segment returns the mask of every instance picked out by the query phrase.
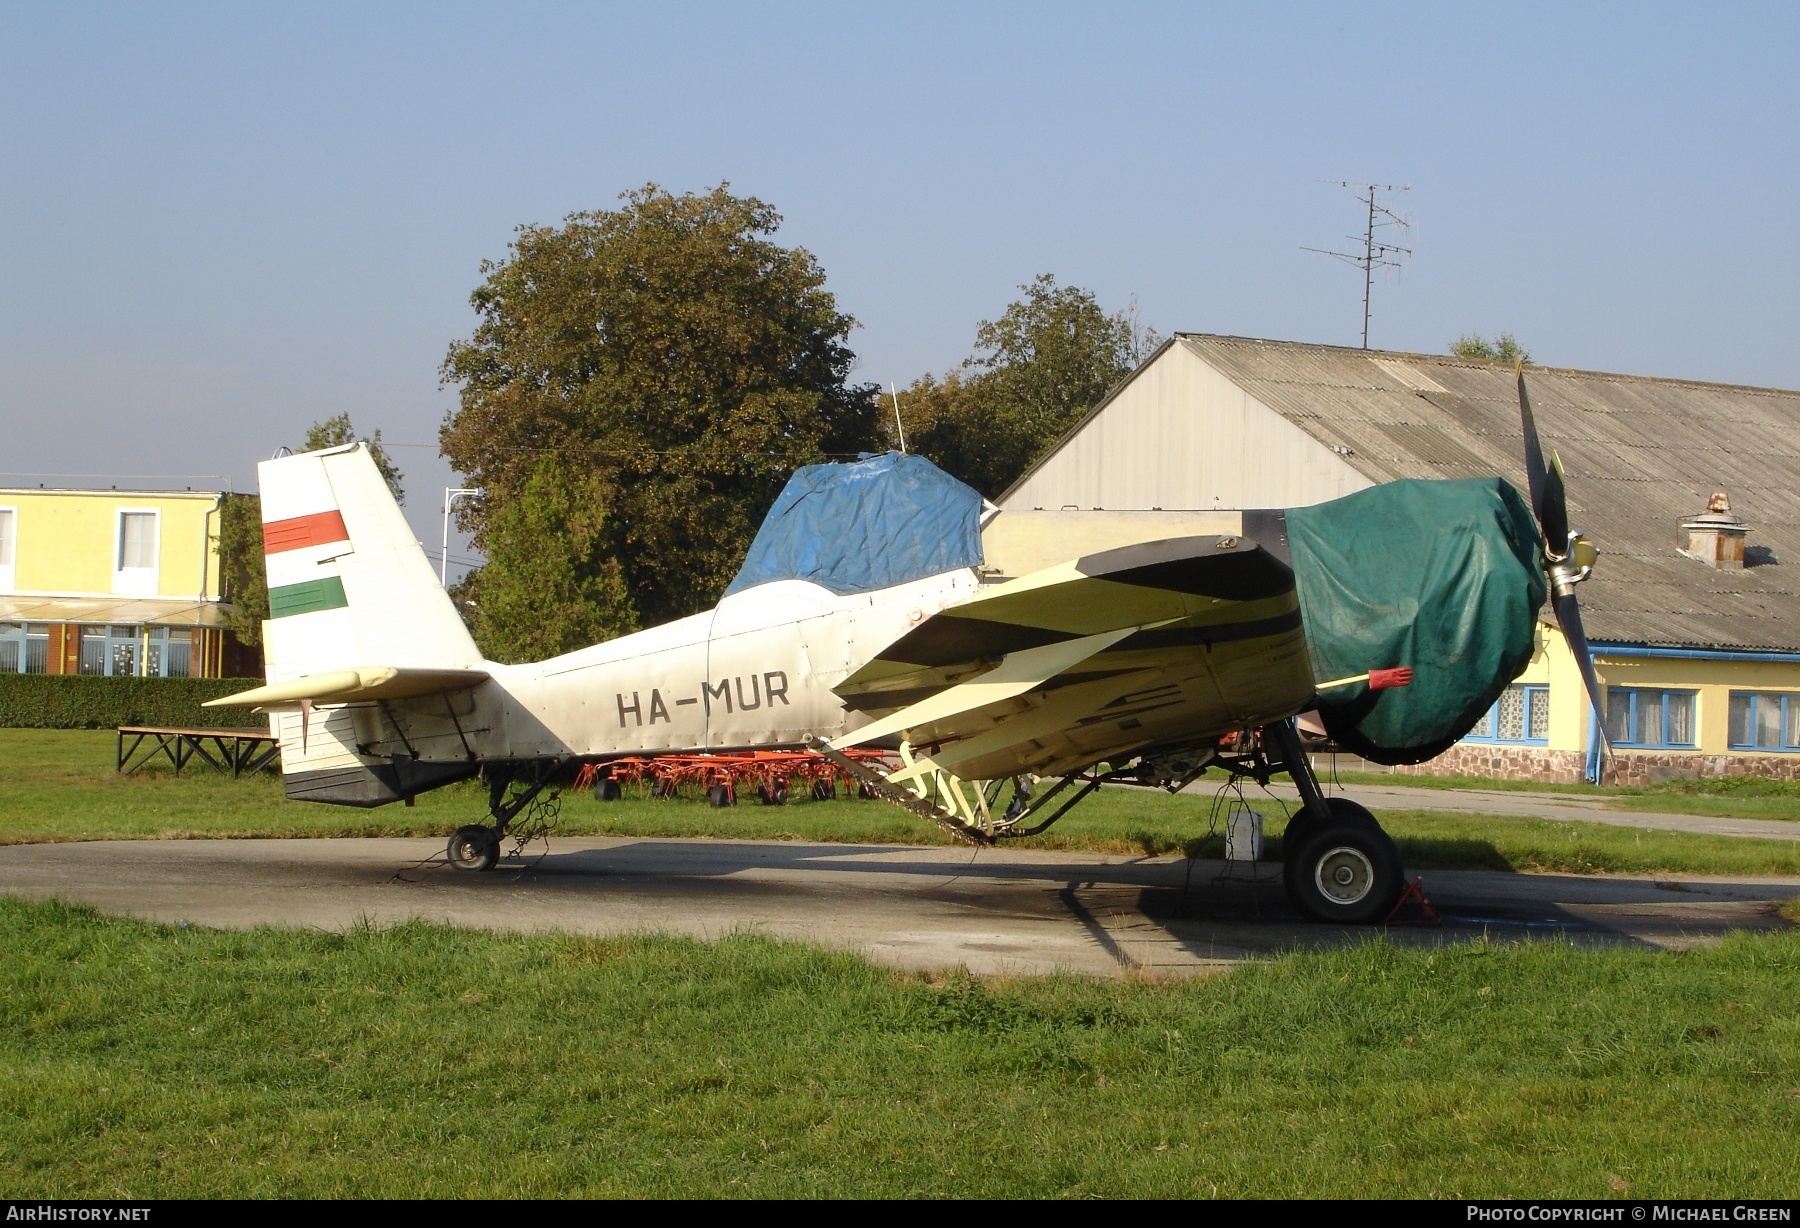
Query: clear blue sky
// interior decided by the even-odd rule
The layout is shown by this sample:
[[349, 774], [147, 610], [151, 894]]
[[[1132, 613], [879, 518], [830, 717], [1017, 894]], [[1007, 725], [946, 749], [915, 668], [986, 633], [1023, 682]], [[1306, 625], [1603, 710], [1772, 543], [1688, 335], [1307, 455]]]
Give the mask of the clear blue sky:
[[1800, 7], [1789, 5], [675, 5], [94, 5], [13, 3], [0, 14], [0, 484], [73, 481], [20, 475], [78, 473], [201, 484], [217, 473], [247, 489], [255, 461], [340, 410], [397, 444], [420, 534], [435, 542], [438, 493], [453, 477], [435, 453], [436, 427], [452, 401], [435, 374], [447, 344], [474, 324], [466, 296], [519, 223], [552, 223], [650, 180], [683, 191], [726, 181], [783, 211], [782, 239], [817, 253], [844, 308], [858, 318], [859, 377], [887, 382], [953, 366], [1021, 281], [1048, 271], [1121, 307], [1132, 294], [1154, 327], [1355, 344], [1360, 324], [1359, 274], [1300, 247], [1339, 245], [1358, 220], [1351, 195], [1319, 180], [1409, 182], [1411, 263], [1376, 288], [1374, 345], [1440, 352], [1459, 332], [1512, 330], [1544, 363], [1799, 388]]

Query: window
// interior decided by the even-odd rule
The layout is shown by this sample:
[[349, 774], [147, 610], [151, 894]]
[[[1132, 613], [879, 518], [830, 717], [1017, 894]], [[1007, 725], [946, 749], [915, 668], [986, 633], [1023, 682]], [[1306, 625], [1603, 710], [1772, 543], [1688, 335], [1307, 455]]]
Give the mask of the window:
[[168, 677], [190, 677], [191, 635], [188, 628], [114, 626], [82, 626], [81, 634], [80, 673], [88, 675]]
[[157, 571], [159, 514], [153, 510], [121, 510], [118, 514], [114, 583], [114, 592], [132, 594], [154, 594], [157, 589]]
[[1547, 744], [1549, 711], [1548, 688], [1544, 686], [1513, 685], [1507, 687], [1495, 704], [1466, 736], [1466, 740], [1526, 744]]
[[152, 626], [145, 629], [144, 672], [146, 676], [161, 677], [188, 677], [190, 672], [191, 638], [187, 629]]
[[45, 673], [50, 667], [50, 623], [0, 623], [0, 673]]
[[1800, 695], [1773, 693], [1731, 692], [1729, 699], [1729, 722], [1728, 743], [1733, 749], [1800, 750]]
[[16, 508], [0, 508], [0, 591], [11, 591], [15, 588], [14, 571], [16, 548]]
[[80, 659], [79, 672], [84, 675], [102, 676], [135, 676], [138, 671], [138, 628], [130, 626], [90, 626], [81, 627]]
[[1607, 691], [1606, 736], [1612, 744], [1622, 746], [1667, 747], [1691, 747], [1695, 745], [1694, 692], [1640, 688], [1608, 687]]
[[48, 624], [0, 622], [0, 673], [47, 673], [48, 655]]

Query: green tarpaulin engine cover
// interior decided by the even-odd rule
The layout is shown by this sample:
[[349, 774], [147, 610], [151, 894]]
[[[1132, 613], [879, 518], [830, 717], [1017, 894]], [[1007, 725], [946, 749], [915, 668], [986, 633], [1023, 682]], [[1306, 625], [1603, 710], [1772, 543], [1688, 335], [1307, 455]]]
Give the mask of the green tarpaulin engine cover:
[[1321, 692], [1320, 713], [1327, 731], [1344, 749], [1386, 765], [1418, 763], [1438, 755], [1468, 732], [1526, 666], [1534, 650], [1536, 615], [1547, 593], [1538, 555], [1538, 533], [1528, 506], [1514, 486], [1496, 479], [1394, 481], [1334, 501], [1286, 511], [1288, 536], [1314, 679], [1321, 682], [1404, 664], [1415, 670], [1411, 686], [1371, 691], [1362, 682]]

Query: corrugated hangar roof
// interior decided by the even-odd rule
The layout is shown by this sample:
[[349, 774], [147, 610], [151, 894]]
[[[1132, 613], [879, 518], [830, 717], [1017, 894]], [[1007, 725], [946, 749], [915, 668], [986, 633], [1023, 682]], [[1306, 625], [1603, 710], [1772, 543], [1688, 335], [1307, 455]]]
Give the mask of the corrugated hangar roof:
[[[1590, 639], [1659, 645], [1800, 650], [1800, 392], [1531, 366], [1525, 374], [1544, 447], [1559, 453], [1566, 469], [1571, 520], [1604, 551], [1595, 575], [1578, 590]], [[1500, 475], [1526, 490], [1515, 379], [1511, 366], [1491, 361], [1180, 333], [1175, 339], [1372, 480]], [[1750, 528], [1746, 569], [1716, 570], [1680, 554], [1680, 522], [1705, 510], [1710, 494], [1721, 489]]]

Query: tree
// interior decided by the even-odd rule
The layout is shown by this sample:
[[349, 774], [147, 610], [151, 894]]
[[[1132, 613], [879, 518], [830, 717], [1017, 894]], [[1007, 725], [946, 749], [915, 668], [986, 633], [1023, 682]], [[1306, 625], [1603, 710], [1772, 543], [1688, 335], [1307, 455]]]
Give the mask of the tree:
[[486, 497], [463, 514], [479, 548], [548, 457], [572, 482], [592, 479], [610, 500], [595, 550], [618, 564], [633, 610], [652, 624], [704, 609], [723, 593], [767, 508], [796, 466], [855, 454], [880, 438], [876, 389], [846, 383], [854, 356], [844, 343], [855, 322], [838, 307], [812, 254], [769, 241], [782, 219], [770, 206], [719, 187], [703, 194], [674, 195], [653, 184], [624, 195], [620, 209], [571, 214], [560, 227], [520, 227], [506, 260], [482, 264], [483, 281], [470, 298], [481, 319], [470, 339], [451, 345], [441, 370], [445, 382], [460, 385], [459, 407], [447, 417], [440, 435], [443, 453]]
[[1510, 333], [1500, 333], [1491, 342], [1476, 332], [1463, 335], [1449, 345], [1449, 351], [1455, 355], [1470, 359], [1530, 364], [1531, 356]]
[[1061, 286], [1047, 273], [1020, 287], [1025, 294], [994, 321], [983, 321], [977, 328], [975, 354], [940, 381], [928, 375], [915, 381], [901, 402], [910, 447], [989, 496], [998, 495], [1161, 342], [1154, 332], [1138, 324], [1135, 307], [1108, 315], [1090, 290]]
[[[313, 424], [308, 429], [302, 451], [310, 451], [339, 446], [359, 441], [348, 413], [343, 413]], [[403, 477], [382, 447], [380, 429], [366, 438], [372, 460], [398, 503], [404, 504]]]
[[466, 581], [464, 607], [472, 611], [475, 636], [487, 658], [503, 661], [540, 660], [597, 642], [632, 629], [636, 620], [618, 561], [605, 555], [608, 498], [592, 473], [572, 473], [551, 456], [544, 456], [518, 493], [486, 520], [487, 563]]
[[229, 607], [226, 613], [227, 626], [242, 644], [254, 646], [260, 644], [262, 622], [268, 617], [268, 606], [260, 498], [254, 495], [228, 494], [223, 496], [220, 508], [219, 553], [223, 600]]

